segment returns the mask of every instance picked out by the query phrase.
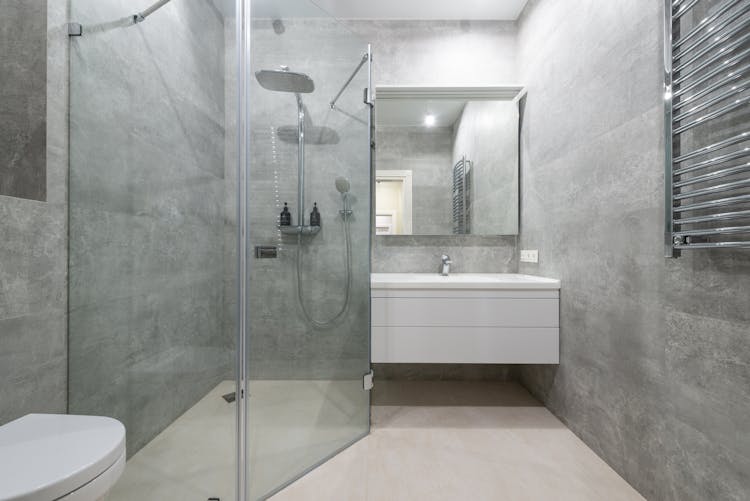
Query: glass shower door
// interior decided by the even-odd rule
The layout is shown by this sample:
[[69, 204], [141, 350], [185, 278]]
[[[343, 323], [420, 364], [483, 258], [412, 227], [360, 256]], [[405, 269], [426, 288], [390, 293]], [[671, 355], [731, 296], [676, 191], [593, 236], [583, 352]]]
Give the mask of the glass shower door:
[[[250, 500], [265, 498], [369, 432], [369, 392], [363, 388], [363, 376], [369, 372], [370, 280], [370, 107], [363, 101], [364, 89], [369, 88], [370, 61], [367, 44], [348, 31], [345, 26], [305, 0], [253, 2], [248, 80], [249, 114], [247, 224], [249, 250], [246, 312], [248, 372], [247, 476]], [[280, 225], [285, 205], [289, 214], [289, 225]]]
[[[108, 499], [112, 501], [235, 498], [236, 456], [236, 404], [221, 397], [235, 391], [237, 242], [236, 205], [237, 141], [235, 122], [237, 106], [237, 55], [234, 3], [208, 0], [173, 0], [167, 3], [150, 0], [70, 0], [70, 21], [82, 24], [82, 36], [70, 37], [69, 301], [69, 412], [109, 416], [122, 420], [127, 430], [128, 465]], [[141, 22], [134, 22], [134, 14], [158, 7]]]
[[[363, 376], [369, 372], [370, 166], [370, 107], [363, 102], [363, 90], [369, 87], [369, 46], [307, 0], [240, 1], [192, 0], [71, 0], [71, 21], [83, 25], [83, 36], [70, 38], [69, 332], [69, 412], [113, 416], [126, 424], [129, 463], [109, 499], [236, 499], [247, 486], [246, 499], [263, 499], [369, 432], [369, 392], [363, 388]], [[237, 75], [249, 58], [247, 93], [237, 87]], [[286, 201], [291, 212], [290, 224], [281, 228], [279, 215]], [[246, 394], [234, 402], [235, 379], [239, 377]], [[254, 8], [248, 16], [235, 15], [235, 6]], [[238, 114], [240, 93], [249, 114]], [[133, 15], [157, 7], [137, 23]], [[245, 300], [239, 303], [237, 289], [245, 290]], [[238, 320], [246, 335], [237, 338]], [[237, 50], [250, 41], [250, 51]]]

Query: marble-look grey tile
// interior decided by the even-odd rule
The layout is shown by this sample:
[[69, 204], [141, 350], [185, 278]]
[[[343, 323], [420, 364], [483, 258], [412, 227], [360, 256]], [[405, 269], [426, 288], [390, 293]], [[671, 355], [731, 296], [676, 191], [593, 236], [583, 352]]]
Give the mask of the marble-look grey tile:
[[0, 114], [3, 118], [0, 122], [0, 195], [42, 201], [47, 199], [46, 161], [47, 135], [46, 123], [47, 65], [47, 0], [24, 1], [8, 0], [0, 4], [0, 44], [3, 48], [3, 77], [0, 81]]
[[0, 319], [0, 400], [3, 404], [0, 408], [0, 425], [32, 412], [51, 413], [66, 413], [66, 382], [67, 362], [66, 341], [64, 330], [60, 327], [65, 325], [65, 310], [50, 310], [43, 313]]
[[227, 126], [234, 126], [225, 112], [227, 81], [234, 78], [225, 73], [226, 32], [223, 17], [210, 2], [168, 3], [144, 23], [122, 22], [123, 15], [132, 14], [132, 3], [122, 0], [93, 1], [83, 0], [71, 3], [71, 18], [85, 26], [85, 36], [70, 39], [71, 86], [70, 91], [70, 372], [70, 412], [110, 415], [122, 419], [128, 431], [128, 453], [132, 455], [232, 371], [234, 334], [225, 329], [225, 281], [229, 270], [235, 269], [234, 246], [226, 234], [229, 189], [224, 182], [228, 164]]
[[[4, 2], [0, 9], [1, 38], [11, 37], [10, 45], [4, 43], [4, 63], [9, 63], [5, 48], [22, 57], [7, 75], [24, 77], [21, 85], [13, 78], [0, 84], [0, 107], [14, 103], [23, 104], [37, 130], [35, 143], [21, 162], [41, 174], [35, 177], [32, 197], [36, 201], [0, 196], [0, 335], [3, 361], [0, 366], [0, 424], [31, 412], [64, 412], [66, 408], [66, 274], [67, 126], [66, 119], [67, 107], [66, 36], [61, 36], [60, 28], [67, 21], [66, 2], [62, 0], [35, 1], [31, 2]], [[15, 124], [31, 125], [16, 115], [13, 119], [6, 114], [0, 129]], [[0, 146], [0, 172], [9, 165], [2, 155], [14, 150]], [[5, 83], [11, 84], [12, 97], [5, 94]], [[0, 188], [0, 195], [27, 196], [6, 192]], [[0, 135], [6, 137], [6, 129]]]
[[438, 273], [441, 262], [440, 258], [442, 254], [447, 254], [453, 259], [452, 271], [457, 273], [480, 272], [513, 273], [517, 268], [516, 236], [501, 237], [491, 237], [467, 235], [459, 236], [378, 236], [373, 239], [372, 271], [376, 273], [399, 272]]
[[578, 435], [648, 499], [741, 499], [750, 489], [746, 457], [747, 441], [748, 382], [747, 303], [750, 278], [746, 255], [731, 251], [695, 251], [673, 261], [663, 258], [663, 116], [661, 90], [661, 8], [653, 2], [638, 1], [625, 4], [579, 2], [573, 5], [546, 0], [531, 0], [519, 22], [520, 78], [528, 88], [522, 123], [521, 248], [539, 249], [539, 264], [520, 263], [520, 271], [561, 278], [561, 362], [559, 367], [531, 366], [521, 370], [521, 381]]

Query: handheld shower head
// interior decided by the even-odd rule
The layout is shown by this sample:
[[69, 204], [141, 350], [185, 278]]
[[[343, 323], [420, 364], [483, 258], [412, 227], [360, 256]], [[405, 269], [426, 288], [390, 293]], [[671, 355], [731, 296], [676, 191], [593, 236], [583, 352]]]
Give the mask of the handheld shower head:
[[335, 181], [335, 185], [337, 190], [343, 195], [349, 192], [350, 188], [350, 182], [344, 177], [337, 177]]
[[335, 184], [337, 191], [342, 195], [343, 208], [339, 211], [342, 216], [345, 220], [352, 214], [349, 201], [349, 197], [350, 183], [348, 179], [344, 177], [337, 177], [335, 180]]

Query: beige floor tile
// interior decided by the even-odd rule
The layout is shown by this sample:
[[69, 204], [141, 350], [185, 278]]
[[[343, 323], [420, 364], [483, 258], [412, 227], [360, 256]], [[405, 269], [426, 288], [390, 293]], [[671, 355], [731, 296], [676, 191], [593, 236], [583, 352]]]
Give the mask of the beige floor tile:
[[[373, 395], [371, 433], [275, 495], [272, 501], [410, 501], [503, 500], [620, 501], [643, 500], [634, 490], [555, 417], [517, 384], [484, 382], [379, 382]], [[335, 450], [342, 448], [364, 430], [368, 412], [359, 381], [256, 381], [250, 385], [250, 457], [251, 491], [255, 498], [292, 479]], [[234, 500], [235, 406], [224, 403], [220, 396], [233, 390], [232, 382], [223, 382], [129, 460], [125, 473], [109, 497], [110, 501], [203, 501], [213, 495], [225, 500]]]
[[644, 499], [546, 409], [518, 385], [510, 383], [413, 382], [378, 382], [373, 397], [371, 434], [351, 448], [321, 466], [279, 493], [273, 500], [292, 501], [323, 500], [333, 501], [508, 500], [560, 500], [564, 501], [639, 500]]
[[368, 461], [370, 441], [366, 440], [361, 440], [334, 457], [335, 461], [328, 461], [314, 470], [314, 474], [309, 474], [301, 478], [272, 498], [275, 501], [299, 500], [304, 499], [309, 501], [352, 500], [363, 500], [367, 498], [367, 487]]

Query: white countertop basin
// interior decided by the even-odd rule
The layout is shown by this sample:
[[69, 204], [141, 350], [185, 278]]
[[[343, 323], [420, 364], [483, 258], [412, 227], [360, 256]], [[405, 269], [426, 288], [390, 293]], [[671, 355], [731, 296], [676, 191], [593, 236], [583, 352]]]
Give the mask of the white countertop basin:
[[555, 279], [519, 274], [483, 273], [453, 273], [448, 276], [443, 276], [437, 273], [372, 273], [371, 278], [371, 289], [478, 289], [485, 290], [489, 289], [498, 290], [509, 289], [560, 290], [560, 281]]

